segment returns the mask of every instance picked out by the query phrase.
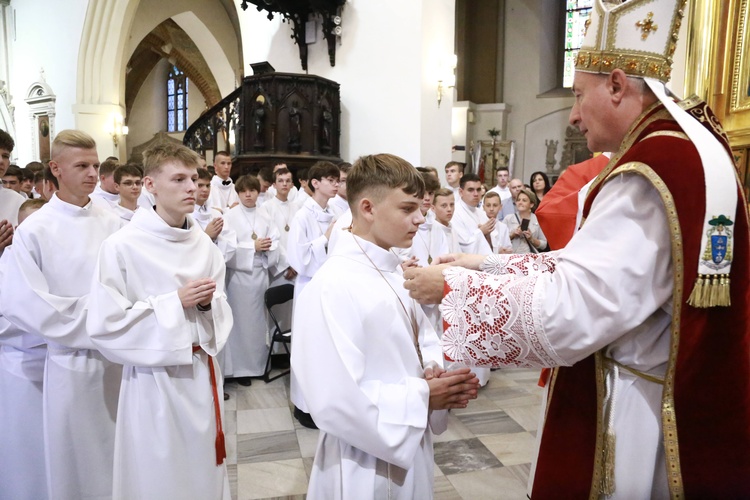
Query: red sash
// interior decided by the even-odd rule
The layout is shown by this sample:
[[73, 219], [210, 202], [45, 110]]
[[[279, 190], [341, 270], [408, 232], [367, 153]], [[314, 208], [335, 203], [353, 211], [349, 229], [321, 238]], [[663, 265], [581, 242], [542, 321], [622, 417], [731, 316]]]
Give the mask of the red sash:
[[[216, 434], [215, 444], [216, 460], [217, 466], [223, 464], [226, 455], [225, 439], [222, 426], [220, 403], [218, 396], [217, 382], [214, 365], [214, 358], [206, 353], [210, 376], [212, 389], [216, 424]], [[202, 350], [201, 346], [193, 346], [193, 353], [196, 353]]]

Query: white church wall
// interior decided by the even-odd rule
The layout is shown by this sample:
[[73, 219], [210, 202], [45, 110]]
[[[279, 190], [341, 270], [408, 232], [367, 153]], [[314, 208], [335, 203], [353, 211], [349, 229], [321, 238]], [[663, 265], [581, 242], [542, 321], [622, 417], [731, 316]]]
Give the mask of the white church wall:
[[[326, 42], [318, 28], [318, 41], [308, 47], [308, 72], [341, 83], [342, 118], [341, 157], [351, 161], [364, 154], [389, 152], [403, 157], [416, 165], [428, 162], [440, 165], [450, 160], [450, 95], [437, 111], [436, 94], [437, 79], [424, 54], [447, 49], [447, 55], [453, 54], [453, 30], [454, 0], [428, 0], [404, 2], [400, 0], [349, 0], [343, 11], [341, 44], [337, 46], [335, 67], [330, 67]], [[252, 6], [240, 14], [245, 64], [267, 60], [280, 72], [302, 73], [298, 49], [290, 38], [292, 28], [277, 16], [270, 22], [265, 13], [257, 12]], [[439, 22], [443, 32], [436, 28], [424, 29], [428, 20]]]
[[15, 17], [15, 34], [11, 49], [13, 53], [11, 92], [15, 106], [16, 142], [16, 156], [22, 165], [34, 158], [32, 147], [32, 122], [28, 105], [23, 100], [31, 85], [40, 80], [40, 70], [44, 68], [44, 78], [57, 97], [56, 105], [55, 132], [76, 126], [72, 110], [76, 100], [76, 74], [80, 37], [88, 2], [84, 0], [68, 0], [64, 2], [51, 2], [44, 0], [26, 0], [10, 4]]
[[568, 118], [571, 108], [563, 108], [533, 120], [526, 125], [524, 149], [524, 156], [527, 169], [520, 178], [525, 183], [529, 183], [531, 174], [537, 171], [547, 172], [546, 167], [547, 141], [557, 141], [556, 152], [554, 156], [555, 162], [555, 169], [553, 174], [559, 174], [559, 165], [565, 140], [565, 131], [568, 125]]
[[[506, 10], [504, 74], [504, 100], [513, 108], [509, 114], [505, 139], [517, 141], [515, 164], [515, 176], [525, 180], [532, 172], [540, 169], [536, 154], [545, 154], [545, 149], [527, 156], [531, 147], [536, 148], [538, 143], [544, 144], [543, 137], [528, 136], [527, 132], [537, 133], [535, 128], [527, 129], [527, 125], [541, 117], [573, 105], [573, 97], [537, 97], [540, 92], [540, 59], [542, 47], [548, 44], [547, 37], [557, 35], [542, 30], [542, 17], [547, 11], [544, 4], [552, 0], [506, 0]], [[565, 128], [560, 124], [562, 128], [558, 133], [564, 133]], [[540, 165], [543, 170], [544, 163]]]

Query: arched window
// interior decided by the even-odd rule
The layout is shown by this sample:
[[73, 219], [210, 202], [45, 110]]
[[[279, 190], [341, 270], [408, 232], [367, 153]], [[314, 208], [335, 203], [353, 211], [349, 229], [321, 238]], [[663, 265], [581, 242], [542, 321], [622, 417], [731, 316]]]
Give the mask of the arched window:
[[182, 71], [176, 66], [172, 66], [168, 75], [167, 84], [167, 128], [168, 132], [178, 132], [183, 131], [187, 128], [188, 118], [188, 79]]
[[585, 23], [589, 19], [594, 0], [567, 0], [564, 22], [564, 47], [563, 88], [569, 88], [572, 86], [575, 67], [575, 61], [583, 40], [585, 29]]

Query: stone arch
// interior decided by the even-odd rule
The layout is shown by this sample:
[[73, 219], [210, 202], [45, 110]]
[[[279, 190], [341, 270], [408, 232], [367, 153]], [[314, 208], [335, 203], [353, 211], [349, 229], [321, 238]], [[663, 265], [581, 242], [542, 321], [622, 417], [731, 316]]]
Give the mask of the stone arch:
[[[104, 131], [104, 123], [114, 114], [125, 115], [125, 96], [126, 64], [133, 51], [131, 38], [139, 7], [146, 4], [168, 12], [163, 19], [154, 20], [155, 24], [146, 33], [164, 20], [195, 8], [201, 10], [201, 17], [207, 18], [206, 9], [221, 5], [226, 12], [234, 29], [238, 47], [235, 81], [241, 78], [242, 67], [241, 34], [234, 0], [215, 0], [211, 2], [200, 0], [189, 2], [159, 2], [155, 0], [89, 0], [80, 42], [77, 73], [76, 104], [74, 108], [76, 127], [86, 130], [101, 144], [112, 141]], [[121, 157], [124, 152], [124, 144], [118, 152]], [[100, 154], [112, 154], [107, 150], [101, 150]], [[207, 30], [206, 35], [215, 36]]]

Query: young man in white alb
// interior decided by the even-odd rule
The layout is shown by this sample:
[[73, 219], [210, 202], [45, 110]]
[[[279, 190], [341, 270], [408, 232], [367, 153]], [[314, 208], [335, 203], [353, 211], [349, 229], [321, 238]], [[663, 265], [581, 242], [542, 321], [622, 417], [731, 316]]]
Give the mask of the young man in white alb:
[[95, 201], [100, 200], [106, 201], [110, 205], [116, 205], [119, 201], [119, 192], [114, 177], [114, 172], [118, 166], [118, 162], [113, 159], [107, 159], [101, 163], [99, 170], [99, 183], [94, 190], [91, 196]]
[[455, 209], [451, 223], [460, 243], [462, 252], [468, 253], [490, 255], [492, 251], [488, 240], [488, 236], [499, 222], [495, 220], [489, 220], [484, 211], [478, 207], [480, 201], [480, 191], [481, 181], [476, 174], [465, 174], [461, 179], [455, 202]]
[[447, 409], [464, 407], [476, 396], [477, 380], [468, 368], [444, 372], [442, 351], [437, 335], [420, 309], [403, 287], [400, 258], [391, 251], [392, 247], [407, 248], [424, 218], [420, 212], [424, 187], [420, 173], [405, 161], [392, 155], [376, 155], [358, 159], [348, 177], [353, 220], [351, 231], [341, 235], [335, 250], [302, 293], [295, 311], [295, 323], [305, 325], [305, 334], [296, 340], [292, 355], [292, 364], [313, 417], [321, 429], [307, 493], [309, 499], [432, 499], [434, 467], [432, 435], [447, 428]]
[[[506, 224], [497, 222], [490, 234], [490, 241], [493, 253], [500, 254], [513, 253], [513, 249], [508, 228]], [[502, 205], [500, 195], [495, 191], [490, 190], [484, 197], [484, 201], [482, 207], [489, 220], [497, 220], [497, 214], [502, 210]]]
[[75, 499], [80, 498], [108, 498], [112, 492], [112, 472], [115, 423], [122, 366], [106, 359], [93, 345], [85, 322], [90, 308], [90, 288], [101, 243], [120, 228], [120, 219], [109, 209], [89, 198], [97, 183], [99, 161], [94, 140], [81, 131], [65, 130], [58, 133], [52, 144], [49, 166], [59, 185], [59, 189], [47, 204], [26, 221], [15, 233], [12, 254], [4, 263], [0, 288], [0, 314], [24, 331], [44, 337], [48, 345], [43, 394], [45, 451], [49, 498]]
[[113, 205], [114, 212], [121, 218], [123, 226], [130, 221], [138, 207], [138, 202], [142, 189], [142, 170], [133, 164], [126, 164], [116, 168], [113, 177], [119, 196], [119, 201]]
[[226, 213], [227, 210], [237, 205], [239, 201], [230, 175], [232, 167], [232, 160], [230, 154], [226, 151], [221, 151], [216, 153], [214, 160], [214, 164], [215, 174], [211, 181], [211, 191], [209, 199], [207, 203], [209, 207], [218, 209], [222, 213]]
[[236, 380], [240, 385], [247, 386], [251, 385], [251, 377], [259, 377], [264, 374], [268, 350], [266, 344], [268, 332], [264, 302], [264, 295], [269, 286], [269, 269], [277, 263], [279, 256], [279, 232], [266, 213], [256, 207], [260, 187], [256, 176], [247, 175], [239, 178], [235, 186], [241, 202], [226, 214], [226, 224], [232, 228], [235, 237], [233, 242], [234, 254], [227, 262], [227, 292], [229, 303], [235, 315], [235, 322], [225, 350], [224, 375]]
[[[327, 207], [328, 201], [337, 193], [339, 182], [339, 168], [331, 162], [321, 161], [314, 164], [308, 171], [309, 186], [313, 194], [297, 212], [290, 227], [287, 250], [287, 257], [290, 265], [298, 274], [294, 290], [295, 306], [297, 298], [312, 277], [327, 259], [327, 249], [334, 221], [334, 215]], [[315, 424], [307, 413], [306, 406], [298, 387], [293, 368], [290, 379], [290, 397], [295, 407], [294, 416], [306, 427], [315, 428]], [[301, 327], [294, 331], [293, 343], [307, 331]]]
[[496, 178], [497, 184], [489, 191], [498, 193], [500, 197], [501, 203], [504, 204], [506, 199], [511, 198], [511, 192], [509, 186], [509, 171], [507, 167], [499, 167], [496, 173]]
[[445, 169], [447, 188], [448, 189], [455, 193], [459, 189], [460, 185], [460, 180], [463, 175], [464, 171], [464, 164], [459, 162], [451, 161], [446, 164]]
[[[4, 249], [11, 244], [14, 229], [18, 222], [18, 210], [25, 199], [21, 195], [10, 189], [4, 189], [0, 182], [0, 255], [2, 255]], [[15, 144], [11, 136], [0, 128], [0, 177], [1, 179], [10, 165], [10, 157]]]
[[[0, 316], [0, 451], [0, 498], [15, 499], [48, 498], [44, 448], [43, 403], [43, 381], [47, 347], [43, 338], [34, 334], [28, 334]], [[24, 201], [18, 212], [19, 226], [30, 215], [44, 205], [42, 198]], [[11, 245], [0, 260], [0, 275], [4, 260], [10, 258]]]
[[108, 359], [123, 364], [114, 453], [113, 499], [161, 498], [230, 499], [222, 423], [223, 398], [219, 397], [222, 378], [214, 357], [223, 348], [232, 325], [232, 314], [224, 294], [225, 263], [221, 253], [189, 215], [194, 209], [198, 155], [182, 145], [161, 144], [144, 152], [144, 185], [155, 197], [156, 209], [139, 209], [129, 224], [102, 244], [91, 292], [91, 308], [88, 325], [92, 340]]
[[338, 218], [346, 212], [349, 211], [349, 206], [347, 200], [346, 181], [347, 175], [352, 166], [350, 163], [344, 162], [338, 165], [340, 175], [339, 176], [339, 187], [336, 195], [328, 201], [328, 206], [333, 212], [335, 217]]

